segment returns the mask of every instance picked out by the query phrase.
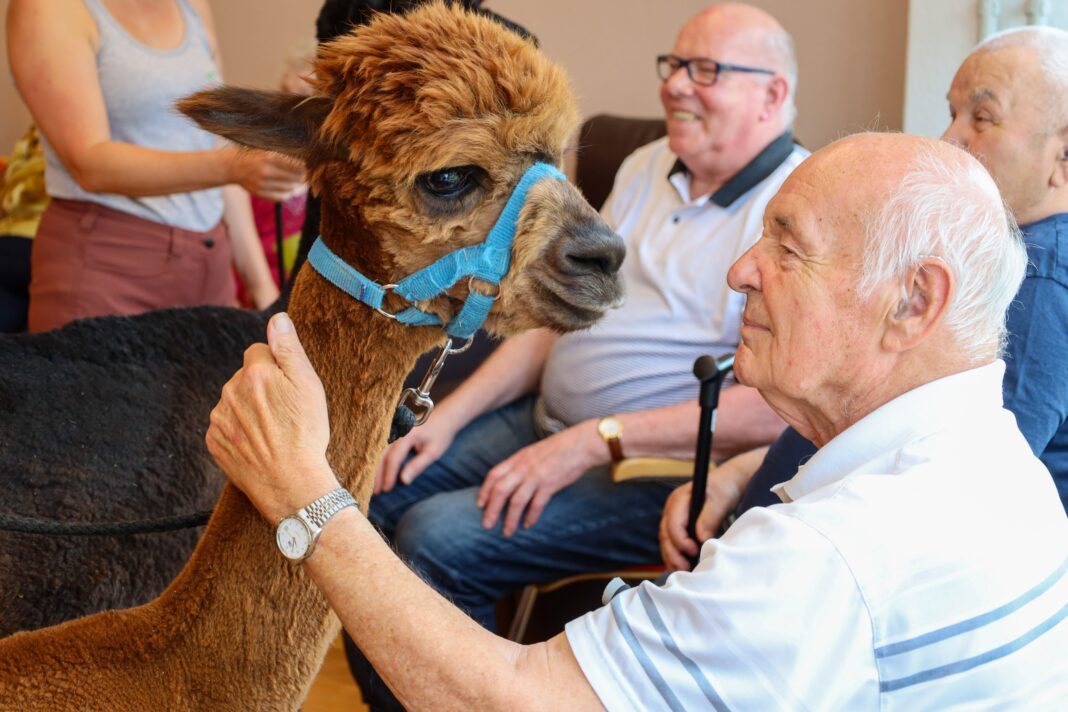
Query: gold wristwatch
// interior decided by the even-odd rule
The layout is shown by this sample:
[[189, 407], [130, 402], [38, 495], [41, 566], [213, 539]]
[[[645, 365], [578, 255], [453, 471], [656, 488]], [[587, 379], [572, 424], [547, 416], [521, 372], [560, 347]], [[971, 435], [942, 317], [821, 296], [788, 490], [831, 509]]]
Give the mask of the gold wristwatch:
[[597, 429], [598, 433], [608, 446], [611, 456], [612, 462], [618, 462], [624, 459], [621, 439], [623, 431], [623, 427], [621, 422], [614, 414], [600, 419], [597, 424]]

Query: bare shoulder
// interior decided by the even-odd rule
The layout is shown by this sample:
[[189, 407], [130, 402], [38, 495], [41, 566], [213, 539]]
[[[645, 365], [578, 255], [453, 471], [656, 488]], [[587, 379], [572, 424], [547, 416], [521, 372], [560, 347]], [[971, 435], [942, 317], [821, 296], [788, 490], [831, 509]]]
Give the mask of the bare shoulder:
[[7, 24], [9, 35], [18, 29], [37, 30], [52, 27], [58, 32], [69, 35], [96, 36], [96, 26], [82, 0], [51, 0], [44, 2], [37, 0], [8, 0]]
[[77, 51], [87, 48], [95, 52], [98, 45], [99, 35], [95, 22], [81, 0], [51, 0], [44, 2], [37, 0], [10, 0], [6, 18], [7, 40], [13, 64], [27, 55], [32, 56], [36, 50], [51, 52], [61, 51]]
[[216, 41], [216, 26], [210, 2], [207, 0], [188, 0], [191, 6], [199, 16], [207, 32], [213, 43]]

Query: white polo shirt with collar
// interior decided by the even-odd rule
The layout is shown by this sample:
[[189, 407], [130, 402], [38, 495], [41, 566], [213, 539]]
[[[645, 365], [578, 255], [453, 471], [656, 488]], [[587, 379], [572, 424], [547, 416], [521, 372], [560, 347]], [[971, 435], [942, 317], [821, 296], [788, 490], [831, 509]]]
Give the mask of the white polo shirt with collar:
[[566, 425], [607, 415], [676, 404], [697, 397], [692, 368], [695, 358], [705, 354], [721, 355], [737, 348], [744, 296], [729, 289], [726, 279], [728, 268], [761, 237], [764, 208], [791, 172], [809, 155], [786, 131], [712, 195], [691, 196], [689, 175], [664, 137], [638, 149], [623, 162], [601, 215], [623, 237], [628, 251], [620, 271], [627, 294], [624, 306], [610, 312], [590, 329], [559, 336], [550, 353], [542, 375], [540, 391], [548, 415]]
[[1068, 709], [1068, 522], [1049, 473], [1032, 452], [1000, 399], [1004, 363], [999, 361], [925, 384], [885, 404], [834, 438], [776, 490], [785, 503], [748, 511], [718, 540], [707, 541], [695, 572], [673, 574], [662, 588], [649, 583], [619, 593], [607, 606], [571, 622], [565, 631], [581, 668], [609, 710], [784, 709], [942, 710], [947, 709]]

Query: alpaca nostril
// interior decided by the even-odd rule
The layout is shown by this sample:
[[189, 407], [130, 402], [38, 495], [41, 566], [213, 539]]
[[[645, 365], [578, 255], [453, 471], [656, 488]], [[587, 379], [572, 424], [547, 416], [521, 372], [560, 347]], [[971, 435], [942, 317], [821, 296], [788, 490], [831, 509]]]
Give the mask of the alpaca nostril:
[[590, 222], [585, 224], [571, 234], [564, 242], [562, 256], [568, 271], [601, 274], [612, 277], [619, 269], [625, 256], [625, 248], [621, 238], [604, 225]]
[[583, 256], [568, 254], [566, 258], [578, 268], [584, 271], [608, 274], [612, 271], [608, 257], [599, 255]]

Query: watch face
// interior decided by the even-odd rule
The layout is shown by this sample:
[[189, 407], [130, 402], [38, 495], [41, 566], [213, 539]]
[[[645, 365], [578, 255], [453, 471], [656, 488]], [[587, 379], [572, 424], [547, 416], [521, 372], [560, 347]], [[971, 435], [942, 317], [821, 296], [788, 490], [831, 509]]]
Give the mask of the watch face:
[[293, 517], [288, 517], [279, 524], [276, 531], [276, 539], [278, 547], [287, 558], [294, 559], [300, 559], [304, 557], [310, 545], [311, 535], [306, 525], [298, 519]]
[[605, 418], [598, 422], [599, 433], [605, 438], [609, 438], [618, 437], [621, 433], [621, 424], [616, 418]]

